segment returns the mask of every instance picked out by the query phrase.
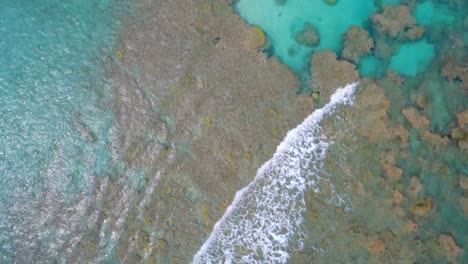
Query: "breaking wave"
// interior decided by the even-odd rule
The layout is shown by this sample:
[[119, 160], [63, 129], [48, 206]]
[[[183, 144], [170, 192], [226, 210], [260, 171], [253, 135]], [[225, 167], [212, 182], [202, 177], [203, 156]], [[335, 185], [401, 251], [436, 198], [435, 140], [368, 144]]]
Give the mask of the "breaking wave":
[[[322, 131], [321, 122], [324, 118], [334, 113], [337, 105], [353, 104], [353, 95], [358, 83], [352, 83], [336, 91], [332, 96], [330, 102], [320, 109], [315, 110], [303, 123], [289, 132], [271, 159], [259, 169], [255, 178], [249, 185], [236, 193], [234, 200], [223, 216], [215, 225], [212, 233], [195, 256], [193, 263], [285, 263], [289, 257], [287, 248], [289, 241], [293, 235], [297, 234], [298, 228], [302, 221], [302, 214], [305, 209], [304, 192], [311, 189], [319, 193], [318, 183], [323, 180], [320, 174], [330, 143]], [[338, 195], [338, 201], [342, 201]]]

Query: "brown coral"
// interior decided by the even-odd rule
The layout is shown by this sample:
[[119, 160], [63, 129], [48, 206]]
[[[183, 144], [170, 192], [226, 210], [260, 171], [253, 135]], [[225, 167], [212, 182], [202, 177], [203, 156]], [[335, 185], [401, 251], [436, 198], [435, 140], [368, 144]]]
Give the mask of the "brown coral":
[[371, 237], [366, 240], [365, 245], [367, 249], [373, 256], [377, 256], [382, 254], [385, 250], [386, 246], [385, 245], [385, 241], [377, 237]]
[[428, 131], [425, 131], [423, 134], [423, 139], [431, 145], [436, 146], [434, 147], [439, 147], [443, 145], [445, 145], [449, 143], [449, 139], [447, 137], [443, 137], [439, 135], [432, 133]]
[[403, 171], [402, 169], [392, 165], [387, 164], [383, 164], [383, 166], [382, 166], [385, 172], [385, 173], [389, 179], [396, 181], [400, 179], [403, 173]]
[[305, 21], [303, 30], [300, 31], [296, 33], [295, 37], [295, 41], [299, 44], [304, 46], [313, 47], [317, 46], [320, 42], [320, 38], [316, 28], [310, 23]]
[[458, 126], [459, 127], [453, 128], [451, 129], [450, 134], [451, 139], [457, 142], [460, 149], [464, 151], [468, 149], [468, 110], [464, 110], [466, 111], [461, 112], [456, 115]]
[[405, 80], [404, 78], [400, 76], [397, 72], [391, 70], [387, 70], [389, 71], [386, 71], [386, 79], [391, 82], [397, 87], [401, 87], [404, 84]]
[[370, 37], [368, 32], [364, 29], [360, 27], [356, 26], [351, 26], [348, 30], [344, 35], [344, 47], [342, 51], [342, 54], [344, 58], [353, 62], [357, 63], [361, 57], [369, 53], [372, 48], [374, 47], [374, 43], [372, 38]]
[[[386, 97], [382, 88], [378, 86], [375, 82], [367, 83], [364, 82], [359, 90], [356, 105], [363, 114], [358, 115], [359, 120], [357, 130], [358, 134], [371, 140], [375, 140], [387, 136], [392, 132], [387, 128], [388, 120], [387, 111], [390, 105], [390, 101]], [[372, 129], [368, 128], [372, 127]]]
[[399, 205], [403, 203], [404, 199], [404, 197], [401, 192], [400, 192], [397, 190], [393, 190], [392, 197], [392, 201], [395, 205]]
[[466, 176], [460, 176], [459, 181], [458, 180], [459, 185], [464, 191], [468, 191], [468, 177]]
[[410, 220], [406, 221], [403, 229], [404, 233], [411, 233], [417, 231], [418, 227], [418, 226], [414, 221]]
[[459, 128], [462, 129], [468, 129], [468, 110], [464, 110], [466, 111], [461, 112], [456, 115]]
[[429, 120], [423, 115], [414, 107], [409, 107], [402, 110], [402, 113], [406, 118], [409, 122], [413, 128], [427, 130], [429, 127]]
[[414, 176], [412, 176], [410, 180], [409, 186], [408, 188], [408, 192], [412, 198], [417, 197], [419, 193], [423, 190], [423, 187], [418, 177]]
[[322, 51], [314, 54], [312, 60], [311, 75], [312, 73], [312, 89], [319, 92], [320, 94], [321, 101], [328, 101], [329, 97], [334, 93], [337, 88], [345, 86], [347, 84], [355, 82], [359, 79], [359, 75], [354, 65], [350, 62], [337, 60], [337, 55], [331, 51]]
[[390, 5], [385, 7], [382, 13], [377, 13], [372, 16], [372, 21], [374, 25], [378, 32], [381, 32], [393, 38], [414, 39], [421, 37], [424, 32], [424, 28], [420, 26], [416, 25], [416, 20], [411, 14], [409, 10], [408, 6], [404, 5], [394, 6]]
[[465, 215], [468, 215], [468, 198], [462, 197], [459, 199], [459, 203], [461, 208]]
[[443, 234], [439, 236], [439, 242], [443, 250], [445, 255], [450, 262], [455, 262], [457, 256], [463, 253], [463, 250], [457, 245], [452, 236]]
[[447, 79], [451, 81], [458, 79], [462, 81], [464, 89], [468, 89], [468, 67], [464, 66], [459, 66], [452, 62], [453, 61], [448, 61], [442, 69], [442, 75]]

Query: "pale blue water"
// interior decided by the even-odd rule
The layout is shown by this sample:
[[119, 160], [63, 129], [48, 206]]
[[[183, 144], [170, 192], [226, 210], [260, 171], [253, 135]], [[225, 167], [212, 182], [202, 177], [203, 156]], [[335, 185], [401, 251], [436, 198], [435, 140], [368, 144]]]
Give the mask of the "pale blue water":
[[406, 43], [401, 46], [396, 53], [390, 60], [389, 69], [397, 72], [404, 75], [409, 76], [415, 76], [419, 73], [424, 71], [435, 56], [435, 48], [433, 44], [428, 43], [426, 39], [423, 39], [418, 41]]
[[[377, 10], [377, 6], [396, 5], [401, 1], [396, 0], [374, 1], [339, 1], [334, 5], [329, 5], [322, 1], [289, 0], [280, 5], [277, 1], [263, 0], [247, 1], [241, 0], [235, 5], [239, 15], [250, 24], [260, 26], [265, 32], [272, 44], [273, 53], [284, 63], [290, 67], [302, 80], [309, 81], [310, 57], [314, 52], [327, 49], [332, 50], [339, 54], [342, 48], [343, 33], [352, 25], [361, 26], [368, 29], [370, 25], [370, 16]], [[379, 76], [387, 69], [391, 69], [403, 75], [414, 76], [424, 70], [435, 56], [434, 44], [425, 39], [414, 42], [406, 43], [392, 54], [390, 61], [380, 61], [376, 58], [369, 56], [358, 66], [362, 76]], [[434, 3], [430, 1], [422, 1], [416, 7], [413, 13], [418, 24], [425, 26], [435, 25], [442, 26], [450, 26], [457, 21], [456, 16], [462, 17], [461, 11], [448, 8], [448, 4]], [[316, 27], [320, 37], [320, 44], [316, 47], [308, 47], [298, 44], [294, 38], [295, 34], [303, 28], [304, 22], [308, 22]]]
[[425, 26], [428, 25], [438, 25], [436, 24], [448, 25], [452, 24], [455, 20], [456, 12], [455, 10], [451, 9], [444, 3], [434, 3], [431, 1], [425, 1], [416, 6], [414, 13], [415, 17], [418, 23]]
[[14, 222], [39, 217], [38, 213], [27, 206], [43, 198], [44, 193], [54, 193], [72, 203], [76, 195], [87, 190], [89, 178], [99, 176], [108, 168], [110, 156], [108, 146], [112, 133], [113, 115], [109, 110], [110, 105], [109, 86], [104, 80], [104, 70], [102, 63], [113, 47], [115, 33], [119, 26], [118, 18], [129, 8], [132, 1], [109, 0], [67, 1], [54, 0], [36, 1], [19, 1], [0, 0], [0, 187], [0, 263], [10, 263], [17, 252], [12, 237], [26, 234], [16, 228]]
[[[270, 0], [241, 0], [237, 3], [236, 8], [241, 17], [245, 19], [249, 24], [256, 25], [263, 29], [270, 40], [275, 54], [280, 60], [291, 68], [301, 79], [306, 80], [309, 78], [310, 57], [313, 52], [328, 49], [338, 52], [342, 46], [342, 34], [352, 25], [363, 25], [371, 13], [377, 9], [372, 1], [365, 0], [345, 1], [340, 1], [335, 5], [331, 6], [322, 1], [294, 0], [288, 0], [282, 5]], [[303, 46], [297, 43], [294, 38], [295, 34], [302, 29], [305, 22], [309, 22], [316, 27], [320, 37], [320, 44], [316, 47], [311, 47]]]

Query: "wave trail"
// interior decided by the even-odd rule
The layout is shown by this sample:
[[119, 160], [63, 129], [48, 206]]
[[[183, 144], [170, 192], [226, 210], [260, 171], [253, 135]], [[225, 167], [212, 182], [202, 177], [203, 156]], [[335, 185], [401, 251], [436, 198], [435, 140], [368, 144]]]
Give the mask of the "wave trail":
[[290, 238], [295, 234], [302, 220], [302, 214], [305, 209], [303, 196], [305, 191], [311, 189], [318, 192], [317, 182], [322, 179], [319, 175], [330, 144], [323, 133], [320, 123], [324, 118], [332, 114], [338, 105], [353, 104], [353, 95], [358, 83], [352, 83], [336, 91], [332, 96], [330, 102], [320, 109], [316, 110], [310, 115], [297, 127], [289, 132], [271, 159], [259, 169], [255, 178], [250, 184], [236, 193], [234, 200], [223, 216], [215, 225], [213, 231], [193, 259], [193, 263], [285, 263], [289, 257], [287, 248]]

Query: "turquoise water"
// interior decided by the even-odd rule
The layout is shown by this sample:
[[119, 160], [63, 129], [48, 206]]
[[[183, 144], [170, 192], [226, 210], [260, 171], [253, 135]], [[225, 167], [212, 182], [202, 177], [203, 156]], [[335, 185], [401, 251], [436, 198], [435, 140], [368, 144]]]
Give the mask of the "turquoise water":
[[[468, 26], [466, 15], [467, 1], [417, 1], [408, 7], [410, 17], [393, 19], [390, 14], [382, 23], [390, 29], [405, 19], [415, 24], [405, 25], [393, 36], [380, 29], [372, 18], [374, 12], [382, 14], [385, 7], [396, 7], [407, 2], [395, 0], [385, 1], [362, 1], [340, 0], [334, 5], [329, 5], [322, 1], [289, 0], [285, 1], [251, 0], [239, 0], [236, 6], [237, 13], [249, 24], [258, 26], [263, 29], [271, 43], [268, 50], [294, 71], [301, 80], [314, 83], [307, 74], [315, 69], [310, 65], [310, 55], [325, 49], [334, 50], [342, 60], [343, 34], [351, 25], [359, 25], [368, 31], [374, 42], [374, 48], [356, 64], [361, 77], [369, 77], [381, 87], [389, 104], [385, 114], [389, 118], [385, 127], [396, 127], [408, 135], [407, 143], [399, 142], [387, 131], [370, 138], [355, 136], [362, 152], [357, 150], [347, 164], [349, 171], [357, 170], [355, 178], [363, 184], [364, 193], [370, 192], [376, 206], [373, 211], [365, 210], [363, 197], [350, 198], [356, 206], [349, 214], [336, 216], [339, 220], [325, 217], [321, 220], [322, 215], [330, 215], [330, 209], [315, 209], [305, 215], [305, 225], [309, 231], [305, 244], [315, 249], [291, 250], [293, 263], [304, 263], [304, 259], [318, 263], [326, 263], [331, 259], [363, 262], [412, 261], [419, 263], [464, 263], [468, 261], [468, 242], [466, 234], [468, 223], [466, 208], [466, 192], [459, 182], [468, 172], [466, 146], [466, 128], [459, 125], [461, 113], [467, 109], [466, 76], [447, 65], [455, 65], [466, 68]], [[293, 37], [306, 21], [316, 27], [320, 37], [320, 44], [315, 48], [301, 46]], [[391, 161], [402, 173], [396, 181], [385, 177], [382, 153], [395, 152], [395, 161]], [[449, 256], [447, 245], [442, 242], [444, 235], [449, 235], [458, 249], [466, 252]], [[372, 251], [372, 247], [366, 248], [366, 243], [378, 237], [385, 245], [384, 253]], [[321, 232], [329, 232], [332, 237], [337, 236], [343, 226], [359, 226], [357, 233], [343, 231], [340, 239], [323, 237]], [[409, 236], [401, 229], [405, 222], [414, 221], [420, 229]], [[424, 33], [412, 39], [404, 35], [415, 25], [424, 27]], [[416, 179], [423, 185], [416, 197], [406, 187]], [[394, 197], [395, 193], [402, 195], [403, 202], [397, 201], [398, 206], [392, 209], [388, 204], [388, 197]], [[355, 122], [366, 122], [367, 115], [377, 115], [378, 109], [368, 108], [369, 113], [361, 115]], [[418, 122], [404, 114], [412, 106], [418, 114]], [[429, 215], [414, 211], [420, 206], [427, 206], [431, 200]], [[379, 130], [375, 121], [368, 124], [368, 131]], [[307, 208], [321, 208], [314, 199]], [[411, 254], [403, 253], [401, 245], [411, 250]], [[354, 147], [348, 143], [341, 146], [342, 150]], [[336, 226], [333, 232], [322, 226]], [[334, 159], [343, 158], [344, 152], [340, 152]], [[361, 165], [375, 162], [364, 170]], [[343, 163], [334, 162], [334, 166], [341, 167]], [[339, 178], [339, 183], [350, 179]]]
[[73, 203], [77, 197], [90, 189], [90, 178], [102, 175], [108, 168], [111, 157], [107, 147], [113, 136], [113, 115], [109, 110], [110, 105], [109, 86], [106, 82], [102, 63], [113, 47], [115, 33], [119, 26], [118, 17], [129, 9], [131, 1], [108, 0], [72, 1], [49, 0], [45, 1], [5, 1], [0, 2], [0, 117], [0, 263], [11, 263], [17, 254], [18, 240], [26, 239], [35, 240], [34, 230], [24, 230], [26, 223], [40, 222], [42, 208], [34, 205], [49, 194], [54, 194], [65, 202]]
[[428, 43], [425, 39], [414, 42], [408, 43], [403, 44], [398, 50], [396, 54], [390, 59], [389, 69], [397, 72], [404, 75], [409, 76], [414, 76], [424, 71], [427, 67], [435, 55], [434, 45]]
[[[236, 4], [236, 9], [241, 17], [250, 24], [260, 26], [265, 32], [272, 44], [272, 48], [267, 51], [272, 51], [280, 60], [298, 74], [300, 79], [307, 82], [309, 79], [310, 57], [314, 52], [326, 49], [332, 50], [339, 54], [343, 46], [343, 33], [352, 25], [364, 27], [373, 35], [370, 18], [377, 8], [389, 5], [395, 6], [401, 2], [397, 0], [383, 1], [339, 1], [334, 5], [330, 5], [323, 1], [288, 0], [281, 4], [276, 1], [262, 0], [251, 1], [241, 0]], [[392, 69], [403, 75], [415, 76], [426, 68], [435, 55], [434, 44], [424, 39], [413, 42], [404, 43], [401, 47], [391, 39], [386, 40], [393, 48], [391, 60], [380, 60], [370, 55], [358, 66], [362, 76], [379, 76], [387, 69]], [[433, 26], [441, 29], [453, 26], [455, 22], [462, 23], [463, 13], [460, 9], [454, 9], [443, 3], [435, 3], [431, 1], [421, 1], [412, 12], [418, 24], [425, 26]], [[301, 45], [295, 41], [294, 37], [296, 33], [302, 29], [305, 22], [309, 22], [316, 27], [321, 40], [317, 47], [309, 47]]]
[[[350, 1], [340, 1], [335, 5], [331, 6], [322, 1], [292, 0], [284, 1], [284, 4], [278, 4], [277, 1], [263, 0], [257, 0], [253, 1], [245, 0], [241, 0], [237, 2], [236, 8], [241, 17], [245, 19], [249, 24], [256, 25], [263, 29], [270, 40], [275, 54], [282, 62], [290, 67], [302, 79], [308, 79], [309, 75], [310, 57], [313, 52], [328, 49], [338, 52], [341, 48], [342, 34], [352, 25], [363, 25], [371, 13], [376, 10], [374, 3], [366, 0]], [[320, 38], [320, 42], [317, 47], [309, 47], [301, 45], [296, 42], [294, 37], [297, 32], [302, 30], [305, 22], [309, 22], [316, 27]]]

